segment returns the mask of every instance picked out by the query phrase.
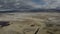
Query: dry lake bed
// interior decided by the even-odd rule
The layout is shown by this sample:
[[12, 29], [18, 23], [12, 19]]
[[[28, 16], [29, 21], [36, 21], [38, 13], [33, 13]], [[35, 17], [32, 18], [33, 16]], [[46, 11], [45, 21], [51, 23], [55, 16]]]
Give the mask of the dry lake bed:
[[60, 34], [60, 13], [48, 13], [44, 12], [46, 13], [42, 12], [38, 12], [40, 13], [0, 13], [0, 34]]

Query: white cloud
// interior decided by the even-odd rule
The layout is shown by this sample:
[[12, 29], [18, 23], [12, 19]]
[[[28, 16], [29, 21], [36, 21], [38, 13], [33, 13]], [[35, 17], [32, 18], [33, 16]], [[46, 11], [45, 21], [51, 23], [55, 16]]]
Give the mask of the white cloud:
[[26, 4], [30, 5], [35, 8], [43, 8], [48, 9], [53, 8], [60, 7], [60, 0], [44, 0], [42, 1], [46, 3], [43, 5], [39, 5], [34, 2], [31, 1], [33, 0], [27, 0], [29, 1], [25, 0]]
[[[34, 2], [31, 1], [33, 0], [10, 0], [10, 3], [12, 1], [13, 2], [17, 2], [13, 5], [17, 5], [15, 6], [19, 8], [20, 4], [25, 5], [23, 6], [28, 5], [29, 5], [33, 7], [34, 8], [43, 8], [47, 9], [60, 7], [60, 0], [43, 0], [41, 1], [46, 4], [40, 5], [42, 4], [38, 4]], [[18, 7], [18, 5], [19, 5], [19, 6]], [[1, 6], [0, 5], [0, 7], [1, 7]]]

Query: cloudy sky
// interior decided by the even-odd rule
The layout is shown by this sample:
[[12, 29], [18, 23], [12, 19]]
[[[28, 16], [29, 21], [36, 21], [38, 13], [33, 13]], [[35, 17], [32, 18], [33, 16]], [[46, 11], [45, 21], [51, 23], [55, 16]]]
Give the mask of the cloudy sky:
[[[17, 2], [13, 5], [16, 6], [18, 8], [21, 6], [20, 4], [23, 4], [25, 6], [28, 5], [34, 8], [44, 8], [44, 9], [50, 9], [53, 8], [54, 10], [55, 8], [60, 8], [60, 0], [10, 0], [9, 2], [11, 2], [12, 5], [12, 2]], [[2, 0], [3, 1], [6, 3], [7, 0]], [[0, 5], [0, 7], [2, 7], [2, 5]], [[1, 2], [1, 0], [0, 1]], [[24, 3], [24, 4], [23, 3]], [[7, 6], [7, 5], [6, 6]], [[19, 5], [19, 6], [18, 6]]]
[[44, 9], [56, 8], [60, 7], [60, 0], [25, 0], [26, 2], [26, 4], [30, 5], [35, 8], [46, 8]]

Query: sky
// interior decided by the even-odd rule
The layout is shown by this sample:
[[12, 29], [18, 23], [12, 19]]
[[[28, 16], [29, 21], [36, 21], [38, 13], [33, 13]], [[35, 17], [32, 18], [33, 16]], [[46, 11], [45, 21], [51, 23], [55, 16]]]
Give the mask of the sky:
[[60, 7], [60, 0], [27, 0], [29, 1], [25, 0], [26, 1], [28, 5], [30, 5], [35, 8], [41, 8], [50, 9], [54, 9]]
[[[14, 2], [15, 1], [16, 3], [13, 5], [16, 6], [18, 8], [20, 7], [20, 4], [23, 4], [25, 6], [28, 5], [34, 8], [43, 8], [43, 9], [55, 9], [55, 8], [60, 8], [60, 0], [10, 0], [10, 2]], [[2, 5], [0, 5], [0, 8]], [[7, 1], [7, 0], [4, 1]], [[0, 0], [1, 1], [1, 0]], [[24, 4], [23, 3], [24, 3]], [[19, 6], [18, 5], [19, 5]]]
[[46, 3], [42, 0], [33, 0], [31, 1], [37, 4], [44, 5]]

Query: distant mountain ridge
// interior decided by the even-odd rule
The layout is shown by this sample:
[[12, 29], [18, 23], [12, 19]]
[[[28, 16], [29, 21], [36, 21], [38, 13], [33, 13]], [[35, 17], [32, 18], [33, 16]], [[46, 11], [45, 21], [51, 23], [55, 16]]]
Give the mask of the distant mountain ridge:
[[8, 10], [0, 11], [0, 13], [8, 13], [19, 12], [59, 12], [60, 14], [60, 10], [58, 9], [13, 9], [15, 10], [10, 9]]

